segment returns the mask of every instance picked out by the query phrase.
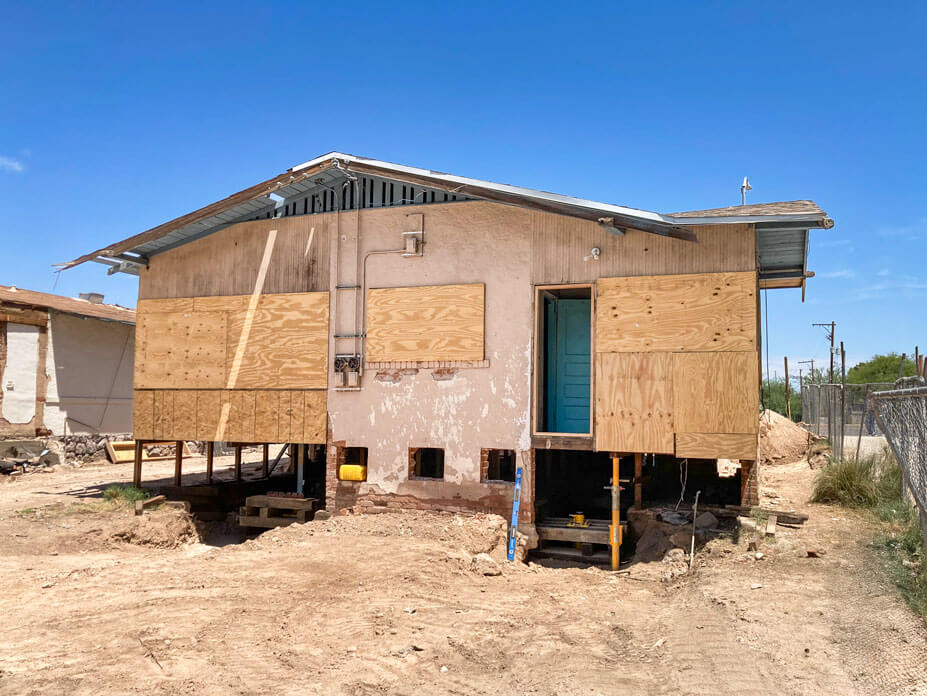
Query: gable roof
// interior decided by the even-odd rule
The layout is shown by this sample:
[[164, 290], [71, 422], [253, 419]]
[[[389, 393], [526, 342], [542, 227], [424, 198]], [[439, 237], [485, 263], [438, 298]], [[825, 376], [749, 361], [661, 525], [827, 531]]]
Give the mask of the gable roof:
[[35, 307], [50, 309], [69, 314], [131, 324], [136, 324], [136, 314], [135, 310], [116, 305], [96, 303], [81, 299], [67, 297], [35, 291], [21, 289], [14, 286], [0, 286], [0, 302], [7, 302]]
[[817, 206], [799, 212], [779, 213], [739, 211], [738, 215], [715, 211], [697, 211], [669, 215], [465, 177], [336, 152], [332, 152], [291, 168], [283, 173], [209, 205], [138, 234], [58, 265], [65, 270], [90, 260], [111, 265], [110, 272], [125, 271], [131, 272], [147, 262], [149, 256], [183, 244], [237, 222], [276, 214], [280, 199], [314, 195], [357, 180], [357, 176], [370, 176], [448, 193], [463, 198], [485, 200], [594, 221], [619, 231], [629, 228], [690, 241], [697, 241], [691, 226], [699, 224], [778, 221], [789, 223], [799, 222], [807, 227], [828, 227], [833, 224]]

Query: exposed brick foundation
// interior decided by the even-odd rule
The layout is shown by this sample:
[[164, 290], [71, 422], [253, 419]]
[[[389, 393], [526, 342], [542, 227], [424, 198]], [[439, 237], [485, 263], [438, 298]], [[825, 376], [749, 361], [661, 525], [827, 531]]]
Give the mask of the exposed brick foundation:
[[741, 505], [750, 506], [754, 506], [759, 505], [759, 495], [758, 466], [755, 461], [741, 461]]
[[[438, 510], [463, 513], [483, 512], [497, 514], [510, 519], [515, 485], [504, 482], [483, 482], [479, 485], [485, 493], [477, 498], [458, 496], [427, 496], [430, 482], [422, 482], [423, 494], [393, 493], [376, 492], [368, 483], [337, 480], [339, 467], [345, 463], [345, 441], [331, 441], [329, 432], [329, 440], [326, 452], [326, 509], [332, 512], [347, 510], [371, 513], [402, 509], [427, 510]], [[522, 489], [519, 522], [528, 524], [534, 522], [534, 450], [518, 451], [518, 466], [523, 468]], [[416, 448], [409, 448], [409, 480], [414, 480], [414, 457]], [[488, 466], [488, 449], [481, 452], [481, 477], [485, 476]], [[446, 493], [448, 484], [435, 482], [438, 487]]]

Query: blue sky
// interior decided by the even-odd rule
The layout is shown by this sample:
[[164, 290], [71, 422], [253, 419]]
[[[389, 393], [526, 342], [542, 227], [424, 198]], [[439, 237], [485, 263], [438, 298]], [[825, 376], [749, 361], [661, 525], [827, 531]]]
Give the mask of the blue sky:
[[743, 175], [751, 178], [750, 202], [813, 198], [837, 221], [834, 230], [813, 232], [809, 267], [817, 272], [803, 305], [798, 289], [769, 292], [770, 361], [780, 374], [783, 354], [792, 360], [826, 356], [824, 333], [809, 324], [834, 320], [851, 364], [876, 352], [927, 350], [927, 334], [918, 333], [927, 287], [922, 259], [927, 258], [927, 150], [924, 133], [927, 80], [927, 10], [922, 3], [715, 3], [591, 4], [399, 3], [382, 4], [102, 3], [0, 3], [0, 283], [70, 295], [93, 289], [124, 305], [135, 305], [136, 280], [90, 263], [55, 278], [51, 266], [202, 206], [327, 151], [336, 150], [663, 212], [736, 204]]

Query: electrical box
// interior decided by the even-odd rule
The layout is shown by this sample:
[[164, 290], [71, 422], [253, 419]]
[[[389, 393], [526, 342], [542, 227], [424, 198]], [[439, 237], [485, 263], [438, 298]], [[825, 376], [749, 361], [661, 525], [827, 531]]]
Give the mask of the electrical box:
[[423, 231], [417, 231], [403, 232], [404, 246], [405, 250], [402, 254], [403, 257], [423, 256]]

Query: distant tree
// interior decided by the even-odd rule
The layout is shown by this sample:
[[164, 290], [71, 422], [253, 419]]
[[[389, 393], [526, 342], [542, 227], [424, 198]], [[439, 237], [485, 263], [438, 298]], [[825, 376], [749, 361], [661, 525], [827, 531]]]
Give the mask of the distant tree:
[[[867, 361], [862, 362], [850, 368], [847, 372], [847, 383], [860, 384], [886, 382], [895, 382], [898, 377], [898, 370], [901, 358], [899, 354], [893, 352], [885, 355], [877, 354]], [[914, 376], [916, 371], [914, 360], [906, 358], [903, 371], [903, 376]]]
[[[764, 381], [762, 385], [762, 402], [764, 407], [787, 417], [785, 390], [785, 379], [777, 377], [768, 381]], [[800, 391], [796, 392], [796, 386], [794, 381], [790, 392], [791, 412], [792, 420], [796, 422], [801, 421], [802, 407]]]

